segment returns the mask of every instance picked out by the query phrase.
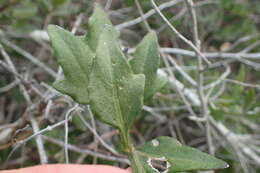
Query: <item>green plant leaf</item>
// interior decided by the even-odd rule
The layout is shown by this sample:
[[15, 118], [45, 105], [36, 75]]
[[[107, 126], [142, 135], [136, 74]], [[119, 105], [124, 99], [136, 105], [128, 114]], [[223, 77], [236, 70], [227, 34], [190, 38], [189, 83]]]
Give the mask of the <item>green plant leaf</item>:
[[60, 7], [61, 6], [69, 0], [52, 0], [52, 5], [56, 8]]
[[13, 14], [12, 14], [14, 18], [19, 19], [30, 19], [35, 16], [37, 16], [37, 10], [38, 12], [37, 6], [36, 6], [33, 4], [27, 3], [29, 4], [19, 6], [13, 9]]
[[229, 164], [212, 156], [190, 147], [182, 146], [176, 139], [168, 137], [162, 136], [145, 144], [137, 149], [139, 154], [142, 158], [143, 164], [147, 172], [156, 172], [156, 165], [152, 163], [156, 160], [160, 160], [166, 162], [164, 166], [168, 168], [169, 173], [176, 172], [190, 171], [197, 170], [210, 170], [227, 168]]
[[92, 64], [94, 57], [94, 55], [89, 48], [82, 39], [75, 36], [71, 33], [57, 26], [49, 25], [48, 29], [48, 33], [53, 47], [55, 51], [56, 56], [58, 57], [58, 61], [62, 68], [63, 69], [65, 78], [63, 80], [59, 80], [55, 81], [53, 85], [55, 89], [70, 96], [79, 103], [85, 104], [89, 104], [89, 97], [87, 89], [89, 82], [89, 75], [91, 71]]
[[167, 83], [167, 79], [157, 76], [157, 70], [159, 66], [160, 62], [160, 58], [159, 49], [156, 33], [154, 31], [150, 31], [139, 44], [136, 49], [135, 53], [133, 54], [133, 58], [129, 61], [133, 70], [135, 74], [144, 74], [146, 77], [145, 83], [144, 98], [146, 100], [150, 98]]
[[74, 115], [72, 117], [72, 123], [75, 125], [76, 129], [83, 131], [87, 131], [87, 128], [84, 123], [79, 116], [78, 117], [76, 113], [74, 113]]
[[90, 76], [90, 83], [89, 87], [90, 99], [90, 105], [92, 110], [97, 117], [104, 122], [109, 124], [119, 129], [123, 134], [124, 139], [128, 135], [128, 131], [132, 124], [136, 116], [139, 114], [143, 104], [143, 92], [144, 88], [145, 78], [143, 74], [135, 75], [132, 71], [119, 45], [112, 32], [113, 28], [112, 26], [106, 25], [100, 37], [99, 43], [97, 49], [92, 72]]
[[[232, 87], [232, 93], [233, 91], [232, 95], [234, 95], [234, 97], [237, 102], [237, 103], [241, 103], [241, 99], [240, 98], [242, 93], [244, 93], [244, 90], [246, 88], [242, 85], [234, 85], [233, 89]], [[244, 82], [246, 81], [246, 70], [245, 65], [241, 64], [237, 75], [236, 74], [235, 79], [239, 81]]]
[[251, 105], [252, 107], [253, 105], [256, 101], [257, 97], [256, 96], [255, 90], [252, 88], [249, 89], [244, 91], [244, 95], [245, 94], [243, 101], [244, 99], [244, 108], [246, 109], [250, 109]]
[[157, 75], [153, 83], [153, 86], [150, 90], [150, 95], [148, 95], [146, 99], [149, 99], [151, 97], [157, 92], [163, 89], [164, 85], [165, 87], [168, 82], [168, 78], [165, 76], [161, 76], [157, 74]]
[[[99, 38], [103, 30], [105, 25], [109, 25], [112, 26], [112, 24], [111, 22], [104, 11], [103, 10], [98, 4], [95, 4], [95, 8], [93, 13], [91, 17], [89, 18], [87, 30], [88, 33], [85, 39], [86, 39], [87, 43], [93, 52], [95, 52], [96, 49], [99, 41]], [[119, 36], [119, 30], [118, 32], [115, 28], [111, 28], [111, 30], [114, 34], [116, 38], [117, 37]]]

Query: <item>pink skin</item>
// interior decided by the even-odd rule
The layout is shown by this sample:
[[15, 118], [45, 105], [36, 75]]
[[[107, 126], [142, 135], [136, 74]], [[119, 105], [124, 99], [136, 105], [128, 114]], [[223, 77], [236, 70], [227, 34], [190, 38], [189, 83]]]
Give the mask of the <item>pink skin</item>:
[[12, 170], [0, 171], [0, 173], [131, 173], [130, 169], [125, 170], [120, 168], [115, 167], [106, 165], [82, 165], [70, 164], [68, 165], [64, 164], [55, 164], [51, 165], [43, 165], [30, 167], [26, 168], [16, 169]]

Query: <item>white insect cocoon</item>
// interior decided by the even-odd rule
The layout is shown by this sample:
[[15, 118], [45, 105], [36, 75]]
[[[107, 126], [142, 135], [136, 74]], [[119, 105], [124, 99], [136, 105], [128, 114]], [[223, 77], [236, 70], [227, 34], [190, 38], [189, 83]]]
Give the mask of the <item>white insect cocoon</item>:
[[170, 167], [171, 167], [171, 165], [167, 160], [165, 157], [157, 158], [153, 158], [149, 157], [147, 161], [148, 165], [155, 171], [158, 173], [166, 173], [168, 172]]

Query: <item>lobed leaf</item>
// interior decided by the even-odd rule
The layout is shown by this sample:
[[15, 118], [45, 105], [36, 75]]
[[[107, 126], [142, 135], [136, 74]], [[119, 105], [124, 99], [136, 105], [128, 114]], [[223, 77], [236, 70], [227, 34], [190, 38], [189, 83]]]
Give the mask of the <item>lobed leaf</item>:
[[55, 89], [70, 96], [79, 103], [85, 104], [89, 104], [89, 96], [88, 92], [87, 87], [89, 83], [89, 75], [91, 71], [92, 63], [94, 58], [94, 54], [92, 52], [82, 39], [75, 36], [71, 33], [57, 26], [53, 25], [48, 25], [48, 32], [53, 47], [56, 55], [58, 58], [58, 62], [61, 66], [64, 72], [64, 79], [55, 81], [53, 85]]
[[136, 49], [135, 53], [133, 54], [133, 58], [129, 61], [133, 70], [135, 74], [144, 74], [146, 77], [145, 83], [144, 98], [146, 100], [150, 98], [167, 83], [167, 79], [166, 78], [162, 78], [157, 75], [157, 70], [159, 66], [160, 62], [160, 58], [158, 42], [156, 34], [154, 31], [150, 31], [139, 44]]
[[64, 72], [64, 79], [55, 81], [53, 85], [59, 91], [71, 96], [76, 102], [84, 104], [90, 104], [91, 109], [96, 116], [102, 121], [119, 129], [125, 146], [126, 151], [131, 152], [130, 158], [134, 172], [161, 172], [153, 166], [152, 160], [166, 162], [166, 172], [178, 172], [198, 170], [208, 170], [226, 168], [228, 165], [224, 162], [198, 150], [181, 145], [176, 139], [167, 137], [161, 137], [146, 144], [136, 150], [132, 147], [130, 142], [129, 131], [137, 115], [139, 115], [143, 105], [143, 101], [151, 97], [166, 84], [167, 80], [166, 78], [158, 76], [157, 71], [160, 61], [159, 48], [155, 32], [148, 33], [138, 46], [134, 54], [132, 59], [128, 62], [123, 54], [118, 41], [119, 32], [114, 28], [103, 10], [97, 5], [89, 21], [88, 30], [88, 34], [85, 38], [75, 36], [71, 33], [57, 26], [51, 25], [48, 28], [49, 35], [60, 65], [61, 65]]
[[[101, 7], [97, 4], [95, 4], [95, 8], [93, 13], [91, 17], [89, 18], [87, 30], [88, 33], [86, 37], [85, 38], [87, 43], [91, 49], [91, 50], [95, 52], [99, 41], [99, 38], [106, 24], [107, 25], [113, 26], [111, 22]], [[111, 28], [111, 30], [114, 34], [116, 38], [117, 37], [119, 36], [119, 32], [114, 28]]]
[[118, 43], [113, 34], [113, 26], [106, 25], [100, 37], [93, 66], [93, 70], [90, 76], [90, 83], [89, 87], [90, 97], [91, 102], [90, 103], [91, 108], [96, 116], [102, 121], [111, 125], [119, 129], [123, 133], [127, 136], [128, 130], [132, 124], [135, 118], [139, 114], [143, 104], [143, 95], [145, 79], [144, 75], [140, 74], [134, 75]]
[[216, 158], [208, 154], [202, 152], [193, 148], [181, 145], [176, 139], [168, 137], [162, 136], [145, 144], [137, 149], [137, 150], [142, 158], [143, 165], [145, 165], [145, 169], [149, 172], [158, 172], [151, 165], [151, 163], [147, 163], [153, 159], [165, 160], [167, 163], [169, 173], [178, 172], [198, 170], [210, 170], [227, 168], [228, 164], [223, 161]]

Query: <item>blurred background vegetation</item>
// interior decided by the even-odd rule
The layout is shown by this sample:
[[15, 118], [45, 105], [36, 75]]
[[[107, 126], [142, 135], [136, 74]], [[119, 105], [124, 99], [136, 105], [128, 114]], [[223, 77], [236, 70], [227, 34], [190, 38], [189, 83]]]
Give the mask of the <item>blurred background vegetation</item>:
[[[74, 103], [69, 98], [54, 91], [50, 87], [58, 70], [58, 66], [47, 36], [45, 32], [48, 24], [56, 24], [68, 30], [76, 29], [76, 35], [88, 34], [85, 30], [89, 17], [92, 12], [94, 2], [99, 3], [103, 6], [113, 23], [121, 32], [121, 40], [123, 45], [128, 48], [134, 48], [147, 32], [144, 22], [138, 22], [134, 24], [123, 25], [141, 16], [134, 0], [19, 0], [0, 0], [0, 99], [0, 169], [8, 169], [40, 164], [37, 148], [34, 139], [27, 142], [10, 154], [16, 143], [34, 134], [31, 126], [30, 116], [34, 116], [41, 129], [63, 120], [65, 115]], [[205, 71], [205, 91], [208, 95], [211, 120], [211, 136], [216, 157], [223, 159], [230, 164], [230, 168], [219, 172], [236, 173], [249, 172], [256, 173], [260, 171], [260, 60], [260, 42], [259, 38], [260, 20], [260, 0], [194, 0], [199, 24], [199, 35], [203, 52], [220, 53], [213, 58], [209, 58], [214, 66]], [[134, 141], [138, 145], [157, 136], [162, 135], [174, 136], [184, 144], [197, 148], [208, 153], [207, 137], [204, 123], [189, 119], [190, 114], [182, 99], [170, 81], [168, 86], [154, 97], [153, 101], [147, 103], [132, 132]], [[107, 156], [111, 155], [97, 140], [80, 119], [75, 115], [69, 125], [69, 143], [81, 150], [90, 151]], [[177, 64], [170, 63], [170, 67], [165, 65], [165, 61], [161, 60], [161, 69], [172, 77], [168, 71], [172, 71], [176, 78], [189, 92], [196, 93], [196, 89], [183, 76], [177, 66], [196, 81], [197, 72], [196, 59], [181, 53], [172, 53], [171, 58]], [[177, 4], [169, 6], [162, 11], [169, 21], [186, 37], [192, 41], [192, 22], [184, 1], [178, 0]], [[49, 163], [64, 163], [64, 127], [61, 126], [43, 134], [44, 144]], [[192, 50], [179, 39], [157, 14], [146, 19], [152, 29], [156, 31], [162, 48], [178, 48], [178, 50]], [[70, 149], [70, 162], [89, 164], [94, 163], [115, 165], [126, 168], [125, 158], [121, 155], [118, 162], [111, 159], [106, 159], [94, 154], [87, 154], [75, 149]], [[120, 151], [119, 142], [117, 131], [95, 120], [87, 112], [85, 118], [107, 143]], [[149, 0], [138, 0], [145, 14], [153, 8]], [[200, 107], [195, 104], [191, 105], [196, 114], [200, 114]], [[159, 0], [157, 4], [168, 4], [171, 0]], [[219, 56], [224, 53], [233, 53], [238, 56]], [[246, 58], [247, 54], [255, 55], [255, 58]], [[12, 62], [7, 62], [8, 56]], [[39, 65], [39, 61], [45, 65]]]

